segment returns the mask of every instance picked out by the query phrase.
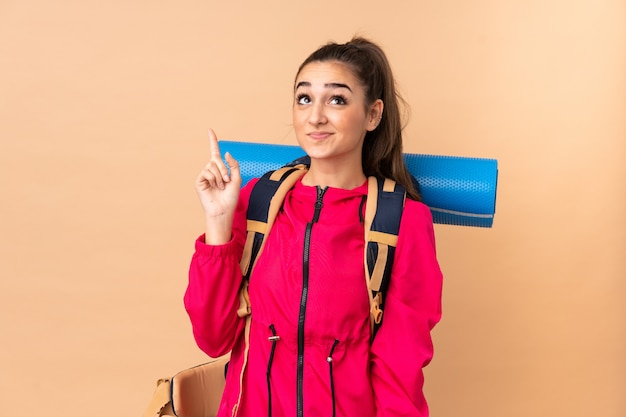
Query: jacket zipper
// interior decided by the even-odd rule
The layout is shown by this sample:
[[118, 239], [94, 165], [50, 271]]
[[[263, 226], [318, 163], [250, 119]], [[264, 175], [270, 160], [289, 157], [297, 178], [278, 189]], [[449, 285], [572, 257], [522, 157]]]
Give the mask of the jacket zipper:
[[308, 290], [310, 251], [310, 242], [313, 225], [319, 220], [320, 213], [323, 206], [323, 196], [327, 189], [317, 186], [317, 196], [314, 213], [312, 220], [307, 224], [305, 232], [303, 260], [303, 281], [298, 322], [298, 347], [297, 370], [297, 417], [303, 417], [303, 378], [304, 356], [304, 327], [308, 294]]

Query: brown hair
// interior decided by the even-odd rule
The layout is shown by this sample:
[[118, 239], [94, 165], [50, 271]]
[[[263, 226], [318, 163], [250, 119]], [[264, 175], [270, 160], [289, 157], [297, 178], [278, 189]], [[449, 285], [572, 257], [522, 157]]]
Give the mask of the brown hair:
[[362, 164], [365, 175], [389, 178], [394, 180], [405, 187], [410, 198], [421, 201], [418, 191], [414, 185], [403, 159], [402, 136], [403, 124], [401, 110], [409, 108], [403, 98], [398, 94], [390, 65], [384, 52], [378, 45], [366, 39], [360, 37], [356, 37], [344, 44], [329, 43], [314, 51], [299, 67], [296, 77], [307, 64], [314, 62], [336, 61], [344, 64], [349, 67], [360, 81], [366, 93], [366, 107], [379, 98], [383, 101], [384, 107], [381, 121], [375, 130], [366, 132], [362, 154]]

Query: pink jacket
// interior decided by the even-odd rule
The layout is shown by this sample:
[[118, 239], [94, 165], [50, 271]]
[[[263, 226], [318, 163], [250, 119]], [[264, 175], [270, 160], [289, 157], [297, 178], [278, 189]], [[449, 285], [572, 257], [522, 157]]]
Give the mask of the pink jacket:
[[[400, 230], [391, 280], [387, 294], [382, 325], [370, 347], [369, 303], [364, 276], [364, 230], [360, 219], [367, 190], [366, 183], [353, 190], [326, 188], [318, 220], [313, 223], [317, 189], [298, 182], [288, 194], [250, 279], [249, 291], [252, 309], [248, 365], [240, 383], [244, 345], [243, 333], [245, 321], [237, 316], [238, 290], [242, 279], [239, 264], [245, 238], [247, 204], [253, 181], [242, 189], [235, 217], [232, 240], [225, 245], [211, 246], [204, 244], [203, 236], [197, 239], [184, 300], [198, 346], [210, 356], [217, 357], [233, 350], [219, 416], [263, 416], [316, 417], [320, 416], [369, 417], [428, 416], [428, 408], [423, 395], [423, 368], [432, 359], [433, 349], [430, 332], [440, 318], [442, 277], [436, 258], [434, 234], [430, 211], [424, 204], [407, 199]], [[236, 407], [241, 392], [240, 406]]]

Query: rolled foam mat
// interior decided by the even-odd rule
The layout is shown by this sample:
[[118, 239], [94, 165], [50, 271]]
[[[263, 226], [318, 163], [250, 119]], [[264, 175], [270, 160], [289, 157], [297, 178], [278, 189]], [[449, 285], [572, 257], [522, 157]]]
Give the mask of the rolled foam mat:
[[[423, 201], [430, 209], [435, 223], [444, 224], [481, 227], [492, 227], [495, 212], [498, 169], [497, 160], [493, 159], [450, 156], [440, 156], [404, 153], [405, 161], [409, 171], [418, 181]], [[259, 177], [268, 171], [276, 169], [304, 155], [304, 151], [298, 146], [220, 140], [221, 152], [230, 152], [240, 165], [243, 185], [253, 178]]]

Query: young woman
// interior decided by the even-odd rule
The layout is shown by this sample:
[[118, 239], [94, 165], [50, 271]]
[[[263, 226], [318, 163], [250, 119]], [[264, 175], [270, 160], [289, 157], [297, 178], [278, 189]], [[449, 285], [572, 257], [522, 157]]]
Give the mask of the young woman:
[[[204, 209], [207, 232], [197, 240], [184, 301], [199, 348], [214, 358], [232, 351], [219, 415], [294, 417], [343, 416], [427, 416], [428, 410], [423, 394], [423, 368], [431, 359], [433, 352], [430, 331], [440, 319], [442, 275], [436, 258], [432, 219], [428, 208], [421, 203], [403, 161], [400, 107], [391, 70], [383, 51], [375, 44], [360, 37], [345, 44], [327, 44], [310, 55], [299, 68], [294, 85], [293, 124], [298, 142], [310, 158], [310, 168], [287, 194], [250, 279], [249, 293], [252, 309], [248, 352], [244, 338], [245, 320], [237, 315], [242, 277], [239, 264], [246, 236], [246, 210], [254, 180], [242, 188], [237, 160], [227, 153], [223, 163], [215, 133], [209, 132], [210, 161], [197, 178], [196, 189]], [[370, 306], [364, 275], [364, 236], [363, 213], [367, 202], [367, 176], [388, 177], [403, 185], [408, 190], [385, 307], [383, 324], [370, 345]]]

